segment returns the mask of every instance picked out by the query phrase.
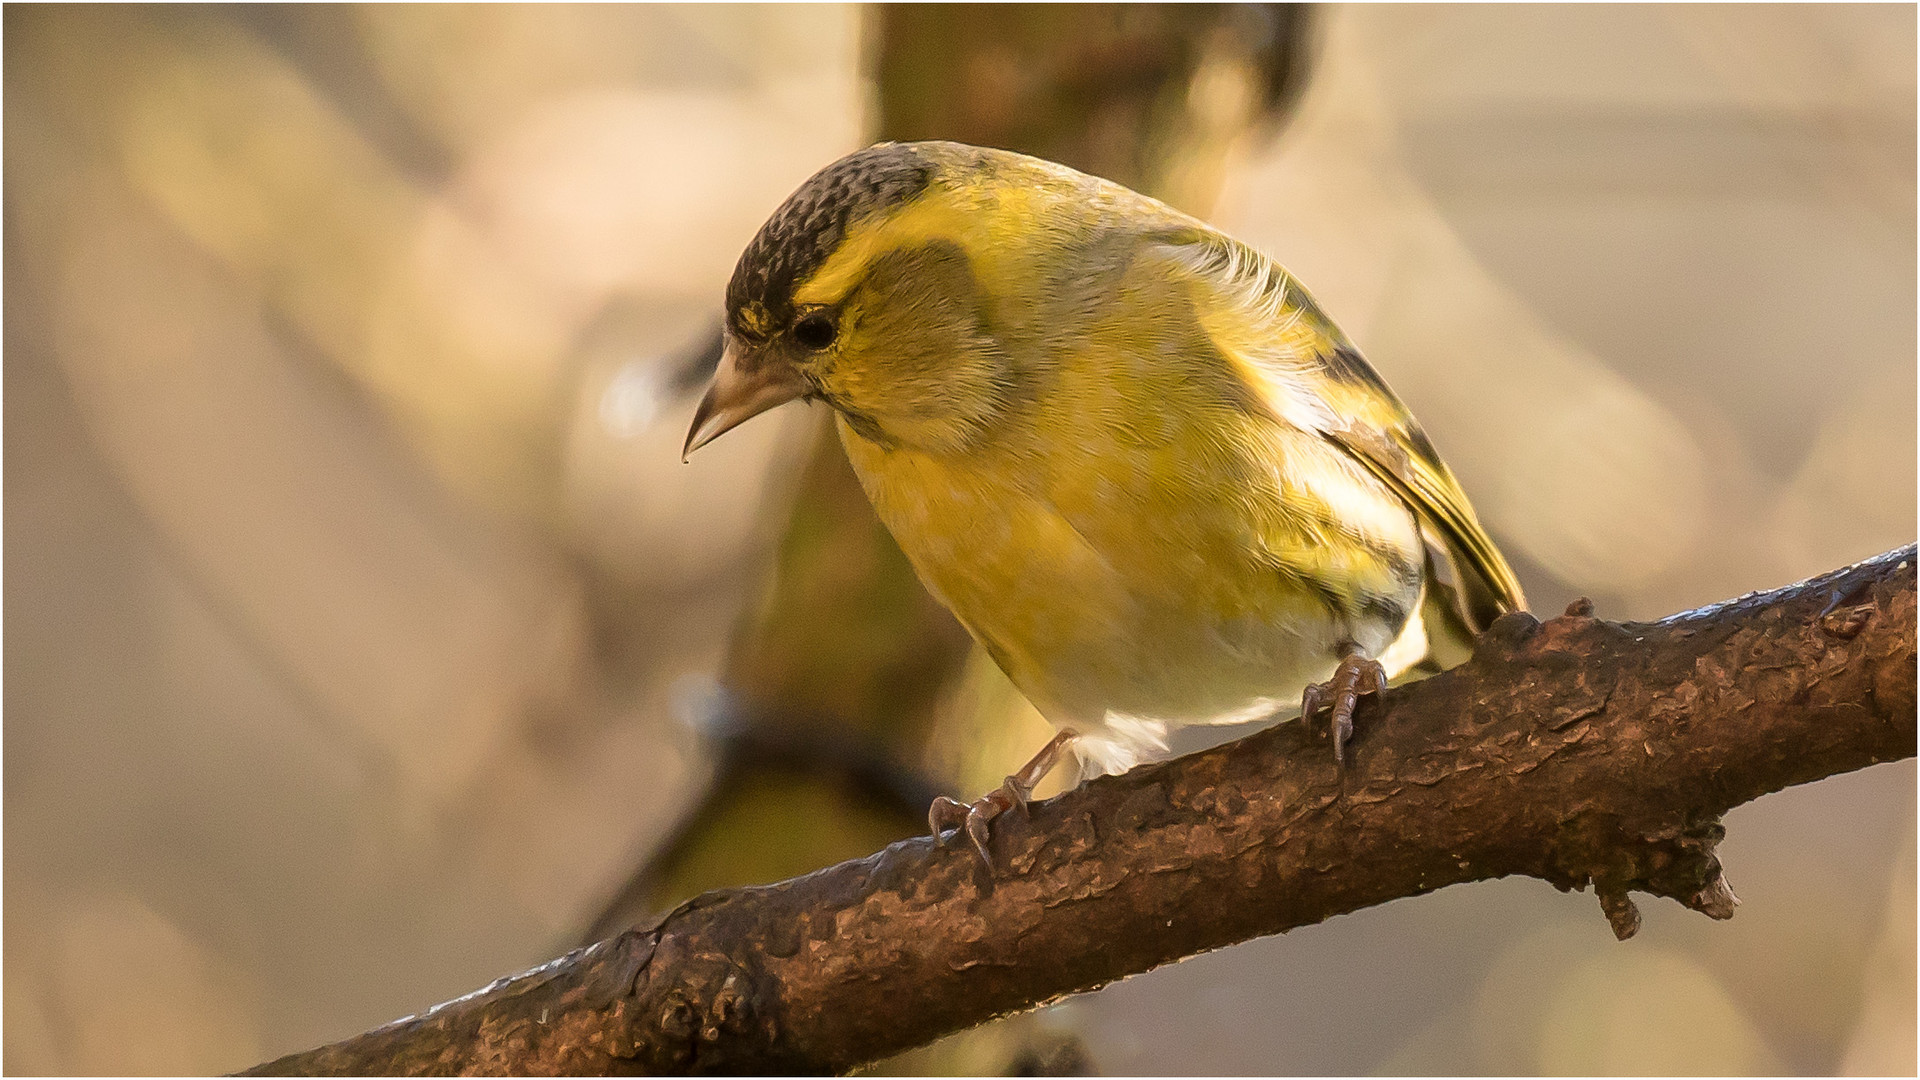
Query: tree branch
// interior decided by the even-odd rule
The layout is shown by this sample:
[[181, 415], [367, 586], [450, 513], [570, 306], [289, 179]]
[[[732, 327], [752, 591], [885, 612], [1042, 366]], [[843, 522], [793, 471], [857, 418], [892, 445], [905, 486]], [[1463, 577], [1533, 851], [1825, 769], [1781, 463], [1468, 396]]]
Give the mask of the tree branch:
[[1464, 666], [1364, 703], [1347, 772], [1336, 772], [1323, 731], [1286, 723], [1203, 753], [1108, 778], [996, 822], [990, 880], [965, 844], [914, 840], [789, 882], [703, 894], [655, 922], [350, 1040], [259, 1066], [259, 1074], [425, 1073], [840, 1072], [980, 1022], [1200, 952], [1461, 882], [1524, 874], [1573, 890], [1593, 884], [1617, 935], [1639, 926], [1630, 889], [1669, 897], [1715, 918], [1731, 917], [1735, 903], [1715, 855], [1722, 812], [1767, 792], [1915, 754], [1915, 549], [1910, 546], [1801, 584], [1642, 624], [1598, 621], [1582, 603], [1544, 624], [1522, 613], [1500, 619]]

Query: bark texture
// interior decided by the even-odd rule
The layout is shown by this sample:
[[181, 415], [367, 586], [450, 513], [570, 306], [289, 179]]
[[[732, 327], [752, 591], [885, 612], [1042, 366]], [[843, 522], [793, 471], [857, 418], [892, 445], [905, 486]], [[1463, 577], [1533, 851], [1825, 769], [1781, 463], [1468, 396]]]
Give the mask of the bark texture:
[[1719, 919], [1736, 906], [1715, 854], [1722, 812], [1767, 792], [1915, 754], [1915, 549], [1910, 546], [1807, 582], [1642, 624], [1599, 621], [1580, 605], [1544, 623], [1522, 613], [1500, 619], [1464, 666], [1363, 703], [1346, 771], [1335, 770], [1324, 729], [1282, 724], [1226, 746], [1099, 781], [996, 823], [990, 876], [965, 844], [917, 839], [785, 883], [702, 894], [654, 922], [376, 1031], [258, 1067], [261, 1074], [836, 1072], [984, 1021], [1204, 951], [1457, 883], [1523, 873], [1569, 890], [1593, 886], [1616, 933], [1625, 938], [1639, 926], [1630, 890], [1665, 896]]

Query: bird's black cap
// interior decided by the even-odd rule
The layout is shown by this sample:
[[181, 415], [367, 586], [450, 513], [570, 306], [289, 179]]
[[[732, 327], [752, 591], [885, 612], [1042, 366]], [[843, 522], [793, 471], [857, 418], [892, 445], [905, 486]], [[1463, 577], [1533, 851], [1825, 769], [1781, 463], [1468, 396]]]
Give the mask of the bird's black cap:
[[758, 336], [743, 315], [750, 308], [760, 308], [761, 327], [783, 327], [793, 320], [792, 293], [796, 285], [818, 269], [845, 237], [851, 226], [862, 218], [912, 199], [927, 187], [934, 174], [934, 159], [924, 144], [882, 143], [846, 156], [812, 176], [777, 209], [742, 253], [726, 292], [726, 316], [729, 329], [736, 334]]

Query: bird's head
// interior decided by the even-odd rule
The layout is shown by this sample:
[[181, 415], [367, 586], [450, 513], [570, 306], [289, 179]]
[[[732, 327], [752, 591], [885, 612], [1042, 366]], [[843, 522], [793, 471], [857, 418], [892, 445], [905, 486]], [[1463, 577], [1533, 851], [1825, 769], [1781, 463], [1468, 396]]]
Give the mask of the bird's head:
[[981, 435], [1017, 392], [1020, 380], [1006, 331], [1019, 329], [1023, 307], [1010, 301], [1030, 294], [1060, 233], [1060, 210], [1084, 199], [1086, 185], [1104, 182], [1020, 155], [948, 143], [879, 144], [845, 157], [810, 178], [773, 214], [742, 254], [726, 293], [724, 358], [687, 434], [688, 453], [755, 415], [796, 398], [823, 400], [840, 414], [853, 432], [883, 446], [905, 446], [932, 452], [959, 452]]

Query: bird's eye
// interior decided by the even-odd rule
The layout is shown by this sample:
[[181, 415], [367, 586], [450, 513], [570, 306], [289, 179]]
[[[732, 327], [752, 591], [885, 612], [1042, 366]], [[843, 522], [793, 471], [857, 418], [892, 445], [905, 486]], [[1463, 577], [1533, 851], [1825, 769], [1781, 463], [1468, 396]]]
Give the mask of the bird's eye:
[[819, 350], [830, 346], [835, 340], [837, 329], [833, 320], [827, 313], [815, 312], [805, 316], [795, 323], [792, 332], [794, 339], [805, 348], [812, 350]]

